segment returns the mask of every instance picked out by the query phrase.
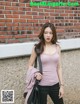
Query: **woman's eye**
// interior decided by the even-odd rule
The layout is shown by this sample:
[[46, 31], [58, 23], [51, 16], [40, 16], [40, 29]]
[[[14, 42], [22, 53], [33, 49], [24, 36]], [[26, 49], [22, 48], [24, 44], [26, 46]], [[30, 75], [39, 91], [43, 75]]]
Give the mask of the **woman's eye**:
[[52, 34], [52, 32], [49, 33]]
[[44, 34], [47, 34], [47, 32], [44, 32]]

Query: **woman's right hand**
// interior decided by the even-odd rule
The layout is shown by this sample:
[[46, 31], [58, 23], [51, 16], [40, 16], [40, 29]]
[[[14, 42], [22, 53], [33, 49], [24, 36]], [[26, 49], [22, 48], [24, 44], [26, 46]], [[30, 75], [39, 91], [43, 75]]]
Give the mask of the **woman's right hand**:
[[37, 80], [41, 80], [42, 78], [42, 74], [40, 72], [36, 72], [35, 75], [35, 76]]

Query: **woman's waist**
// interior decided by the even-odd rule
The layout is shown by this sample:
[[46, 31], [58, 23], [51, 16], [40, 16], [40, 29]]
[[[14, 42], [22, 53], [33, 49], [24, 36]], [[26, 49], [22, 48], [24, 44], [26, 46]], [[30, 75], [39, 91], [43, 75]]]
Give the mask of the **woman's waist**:
[[56, 75], [57, 74], [57, 70], [56, 69], [52, 70], [48, 69], [50, 70], [45, 70], [47, 69], [43, 70], [43, 74], [44, 76], [51, 75]]
[[46, 80], [41, 80], [39, 83], [39, 85], [44, 86], [51, 86], [57, 84], [55, 83], [59, 83], [59, 80], [57, 79], [55, 80], [48, 80], [44, 81]]

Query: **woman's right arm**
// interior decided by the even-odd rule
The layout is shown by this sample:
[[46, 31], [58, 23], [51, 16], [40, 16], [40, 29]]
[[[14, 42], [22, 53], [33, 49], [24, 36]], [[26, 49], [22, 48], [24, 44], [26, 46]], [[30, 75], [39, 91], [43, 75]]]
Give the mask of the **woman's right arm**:
[[29, 70], [32, 66], [33, 67], [35, 60], [37, 56], [35, 50], [35, 45], [32, 49], [31, 55], [28, 63], [28, 68]]
[[[28, 65], [28, 69], [31, 69], [32, 68], [34, 63], [37, 56], [37, 55], [35, 51], [35, 45], [32, 50], [32, 51], [29, 61]], [[42, 78], [42, 74], [40, 72], [36, 72], [35, 75], [35, 76], [37, 80], [41, 80]]]

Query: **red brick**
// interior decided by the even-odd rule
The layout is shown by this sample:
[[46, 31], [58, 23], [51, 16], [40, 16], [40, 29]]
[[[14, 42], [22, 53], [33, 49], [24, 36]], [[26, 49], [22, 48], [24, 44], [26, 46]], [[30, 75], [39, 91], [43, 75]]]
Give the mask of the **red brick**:
[[64, 13], [64, 10], [62, 9], [55, 9], [55, 13]]
[[7, 31], [7, 35], [12, 35], [12, 31]]
[[5, 43], [6, 42], [5, 39], [0, 39], [0, 43]]
[[24, 26], [18, 26], [19, 30], [26, 30], [26, 27]]
[[33, 8], [32, 6], [32, 11], [43, 12], [43, 9], [41, 8], [37, 8], [39, 7]]
[[0, 9], [5, 9], [3, 8], [5, 7], [0, 5]]
[[40, 30], [38, 31], [34, 31], [34, 34], [37, 34], [37, 38], [40, 32]]
[[23, 11], [12, 11], [12, 14], [25, 14], [25, 12]]
[[39, 23], [43, 23], [42, 24], [50, 21], [46, 19], [44, 20], [39, 20]]
[[20, 0], [20, 2], [24, 3], [25, 0]]
[[69, 19], [69, 20], [74, 18], [72, 17], [69, 16], [65, 17], [65, 19]]
[[[73, 16], [75, 16], [75, 14], [67, 14], [72, 17]], [[77, 14], [76, 13], [76, 15], [77, 15]]]
[[25, 7], [25, 3], [19, 3], [20, 8], [21, 7]]
[[31, 11], [31, 8], [29, 7], [30, 8], [26, 7], [28, 8], [22, 7], [20, 7], [19, 10], [26, 11]]
[[59, 16], [59, 13], [50, 13], [50, 16]]
[[28, 37], [26, 38], [33, 38], [38, 36], [36, 35], [34, 35], [30, 34], [26, 36]]
[[9, 10], [17, 10], [18, 12], [18, 7], [14, 6], [13, 7], [11, 6], [6, 6], [6, 8], [4, 9]]
[[18, 2], [18, 0], [6, 0], [9, 2]]
[[27, 23], [19, 23], [18, 25], [19, 27], [23, 26], [27, 26]]
[[18, 26], [18, 23], [6, 23], [6, 26]]
[[16, 35], [13, 37], [17, 39], [18, 38], [27, 38], [27, 36], [25, 35]]
[[13, 31], [18, 31], [19, 29], [19, 27], [13, 27]]
[[33, 19], [44, 19], [44, 16], [33, 16]]
[[75, 23], [78, 21], [73, 19], [68, 21]]
[[73, 13], [73, 11], [71, 10], [65, 10], [65, 13]]
[[39, 8], [46, 9], [50, 8], [48, 7], [50, 6], [39, 6]]
[[80, 10], [76, 10], [74, 11], [72, 12], [74, 13], [80, 13]]
[[74, 23], [75, 25], [70, 28], [79, 29], [80, 31], [80, 22], [78, 26], [77, 24], [78, 23]]
[[6, 24], [4, 22], [0, 22], [0, 26], [4, 26]]
[[4, 39], [9, 38], [7, 39], [12, 38], [12, 35], [7, 36], [9, 35], [0, 35], [0, 39]]
[[9, 6], [11, 6], [11, 2], [3, 1], [4, 2], [0, 2], [0, 5]]
[[77, 10], [80, 10], [80, 7], [78, 7]]
[[18, 19], [13, 19], [14, 24], [16, 22], [20, 22], [20, 20]]
[[0, 31], [0, 35], [6, 35], [7, 33], [3, 31]]
[[28, 23], [38, 23], [38, 20], [27, 20]]
[[0, 15], [0, 18], [4, 18], [4, 15]]
[[26, 23], [27, 28], [28, 26], [33, 27], [33, 24], [35, 23]]
[[20, 6], [19, 3], [14, 3], [16, 2], [13, 3], [12, 1], [12, 6]]
[[26, 12], [26, 15], [38, 15], [38, 13], [36, 12]]
[[26, 7], [30, 7], [30, 3], [26, 3]]
[[26, 19], [19, 19], [21, 23], [26, 23]]
[[50, 16], [45, 16], [45, 19], [51, 19], [49, 20], [54, 19], [56, 18], [52, 16], [48, 17]]
[[49, 16], [47, 15], [49, 15], [49, 11], [48, 13], [44, 12], [40, 12], [39, 15]]
[[11, 39], [7, 40], [7, 43], [19, 43], [20, 41], [16, 39]]
[[32, 19], [32, 16], [30, 15], [20, 15], [20, 18]]
[[12, 29], [12, 27], [7, 27], [7, 31], [11, 31]]
[[77, 0], [75, 0], [70, 0], [70, 2], [73, 2]]
[[33, 31], [34, 30], [37, 31], [41, 28], [39, 27], [34, 27]]
[[76, 14], [79, 16], [80, 16], [80, 14]]
[[45, 9], [44, 12], [51, 12], [49, 13], [54, 12], [56, 11], [53, 9]]
[[6, 15], [6, 18], [19, 18], [19, 15], [14, 15], [10, 14], [12, 15]]
[[56, 29], [56, 31], [60, 33], [64, 32], [64, 29]]
[[0, 31], [3, 31], [4, 29], [4, 27], [0, 27]]
[[64, 13], [60, 13], [60, 16], [68, 16], [68, 14]]
[[34, 27], [27, 27], [27, 30], [34, 30]]
[[12, 19], [0, 19], [0, 22], [12, 22]]
[[53, 19], [53, 21], [51, 18], [50, 22], [53, 23], [59, 23], [59, 20], [57, 20]]
[[[49, 9], [60, 9], [62, 7], [57, 6], [59, 7], [49, 7]], [[64, 8], [65, 8], [65, 7], [64, 6]]]
[[26, 19], [13, 19], [13, 22], [26, 22]]
[[1, 12], [4, 14], [11, 14], [11, 11], [6, 10], [8, 11], [4, 10]]

